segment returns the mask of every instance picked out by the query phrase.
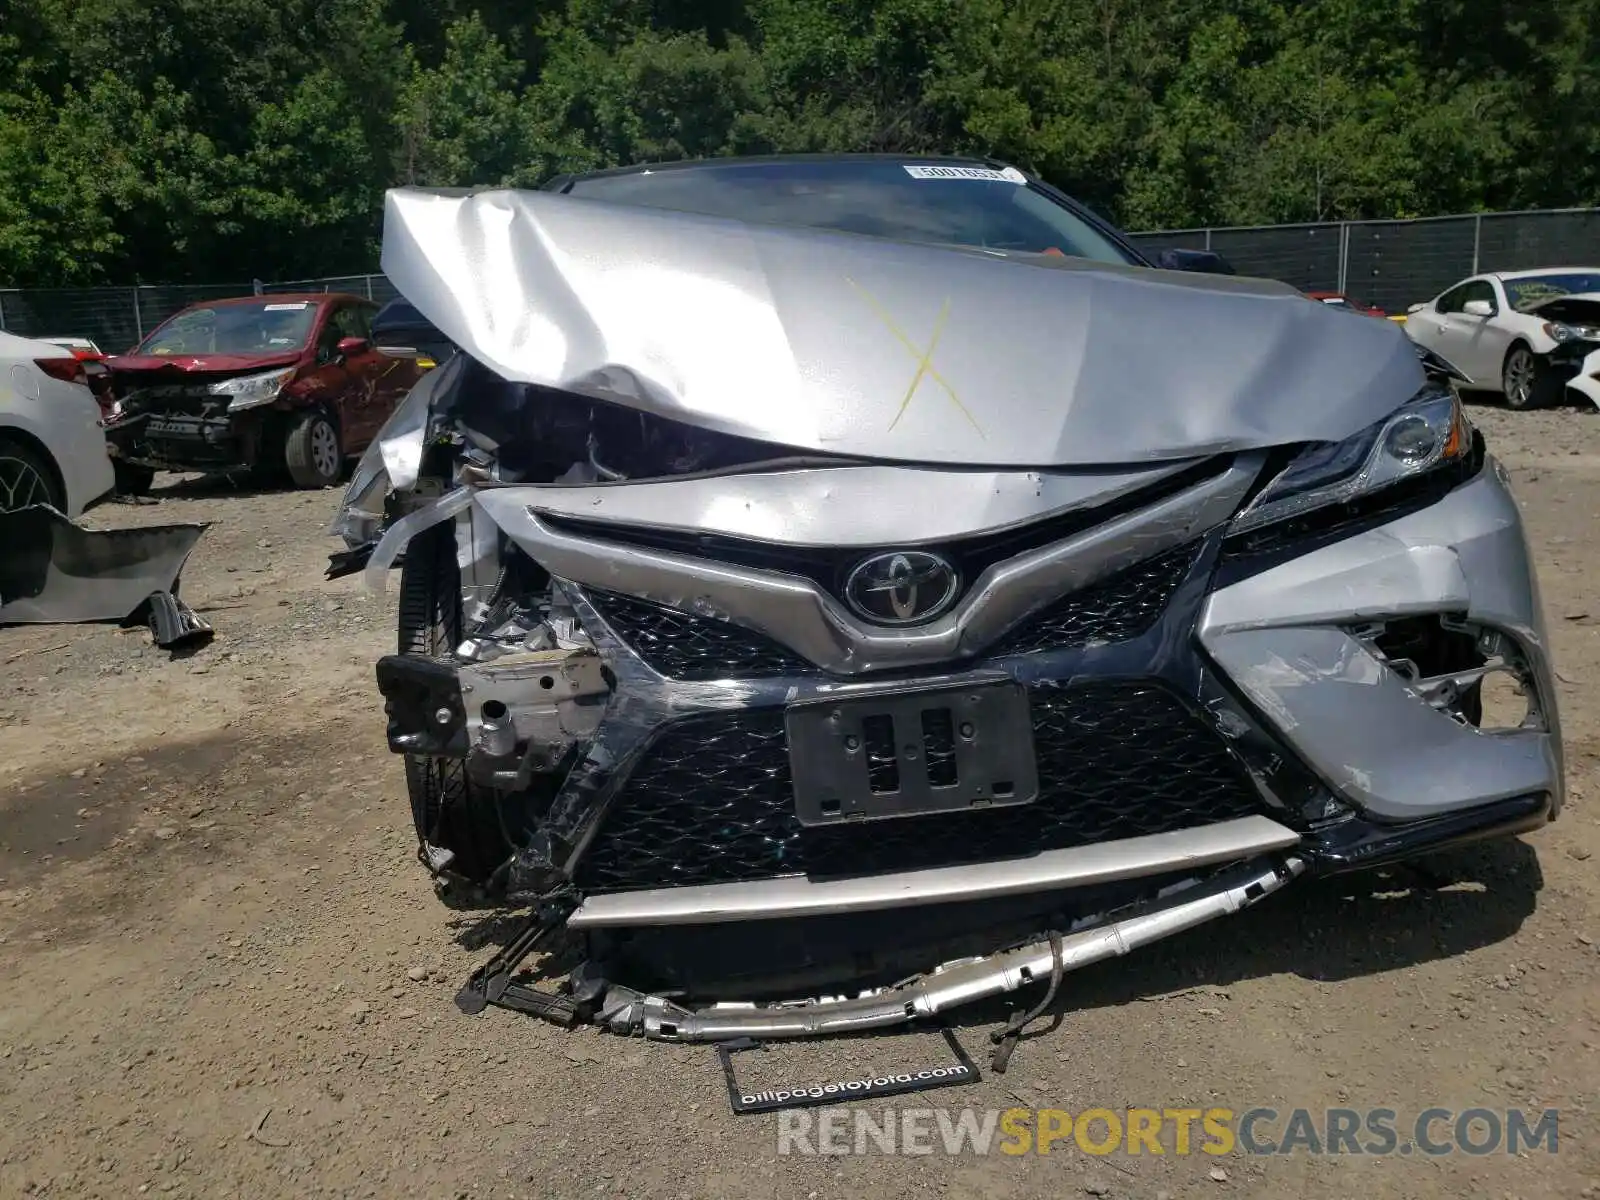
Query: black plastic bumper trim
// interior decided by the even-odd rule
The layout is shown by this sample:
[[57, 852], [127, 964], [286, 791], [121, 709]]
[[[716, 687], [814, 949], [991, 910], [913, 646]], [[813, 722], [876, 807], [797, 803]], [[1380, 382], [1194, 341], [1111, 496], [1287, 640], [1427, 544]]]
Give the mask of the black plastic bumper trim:
[[1514, 835], [1542, 827], [1551, 819], [1551, 798], [1546, 792], [1505, 800], [1473, 809], [1403, 825], [1381, 825], [1363, 820], [1346, 822], [1326, 830], [1320, 841], [1316, 833], [1309, 835], [1302, 848], [1315, 873], [1331, 874], [1389, 864], [1476, 840]]

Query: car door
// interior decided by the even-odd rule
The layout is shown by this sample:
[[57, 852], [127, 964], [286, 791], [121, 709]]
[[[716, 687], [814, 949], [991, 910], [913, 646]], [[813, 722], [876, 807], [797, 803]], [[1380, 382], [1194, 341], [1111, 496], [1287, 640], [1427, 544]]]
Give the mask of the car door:
[[1465, 285], [1460, 283], [1442, 293], [1431, 302], [1417, 307], [1415, 311], [1408, 312], [1405, 328], [1406, 333], [1418, 344], [1442, 354], [1441, 343], [1443, 335], [1445, 315], [1459, 303], [1457, 295]]
[[369, 345], [353, 354], [340, 353], [339, 344], [347, 338], [368, 339], [369, 327], [358, 304], [338, 301], [328, 314], [317, 343], [318, 375], [327, 383], [327, 399], [337, 408], [343, 449], [347, 455], [357, 454], [368, 444], [381, 421], [374, 413], [373, 386], [377, 356]]
[[352, 361], [352, 368], [362, 376], [366, 390], [364, 419], [367, 423], [362, 445], [375, 436], [423, 372], [412, 356], [398, 357], [382, 353], [372, 341], [372, 320], [378, 309], [376, 303], [362, 302], [351, 306], [351, 318], [358, 331], [350, 336], [359, 336], [367, 341], [367, 349]]
[[[1448, 314], [1446, 344], [1449, 348], [1438, 352], [1468, 375], [1476, 386], [1488, 389], [1501, 387], [1501, 367], [1508, 338], [1501, 322], [1507, 310], [1493, 280], [1480, 278], [1464, 284], [1461, 289], [1460, 309]], [[1476, 315], [1460, 310], [1474, 301], [1488, 302], [1491, 315]]]
[[[1469, 315], [1463, 310], [1471, 300], [1488, 300], [1498, 311], [1493, 284], [1485, 278], [1466, 280], [1440, 296], [1433, 305], [1412, 317], [1408, 322], [1424, 318], [1413, 335], [1418, 342], [1433, 350], [1470, 377], [1475, 385], [1492, 386], [1498, 384], [1498, 366], [1485, 379], [1482, 335], [1484, 324], [1494, 318]], [[1427, 339], [1418, 336], [1425, 328], [1431, 330]]]

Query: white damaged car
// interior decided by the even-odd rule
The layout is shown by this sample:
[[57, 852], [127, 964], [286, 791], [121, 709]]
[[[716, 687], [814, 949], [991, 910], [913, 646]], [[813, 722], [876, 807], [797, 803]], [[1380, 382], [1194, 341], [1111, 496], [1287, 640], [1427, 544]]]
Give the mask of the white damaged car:
[[[1501, 393], [1510, 409], [1525, 409], [1562, 401], [1564, 387], [1576, 391], [1584, 404], [1595, 401], [1595, 379], [1581, 368], [1584, 359], [1600, 347], [1600, 268], [1560, 268], [1485, 274], [1466, 279], [1425, 304], [1411, 305], [1403, 328], [1420, 345], [1437, 354], [1464, 373], [1471, 389]], [[1569, 381], [1581, 375], [1575, 389]]]

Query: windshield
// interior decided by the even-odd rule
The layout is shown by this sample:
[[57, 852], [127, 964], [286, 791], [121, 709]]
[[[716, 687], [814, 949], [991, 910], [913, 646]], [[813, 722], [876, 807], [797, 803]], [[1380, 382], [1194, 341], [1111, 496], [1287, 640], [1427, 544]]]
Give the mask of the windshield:
[[1064, 255], [1117, 264], [1136, 263], [1131, 255], [1084, 218], [1011, 170], [897, 160], [703, 163], [693, 166], [577, 179], [567, 191], [575, 196], [760, 222], [806, 226], [901, 240]]
[[1586, 272], [1564, 272], [1502, 280], [1511, 307], [1521, 310], [1556, 296], [1575, 293], [1600, 292], [1600, 273]]
[[179, 313], [145, 339], [133, 353], [156, 356], [203, 354], [252, 354], [288, 352], [305, 348], [315, 321], [318, 305], [308, 301], [274, 301], [265, 298], [258, 303], [238, 303], [189, 309]]

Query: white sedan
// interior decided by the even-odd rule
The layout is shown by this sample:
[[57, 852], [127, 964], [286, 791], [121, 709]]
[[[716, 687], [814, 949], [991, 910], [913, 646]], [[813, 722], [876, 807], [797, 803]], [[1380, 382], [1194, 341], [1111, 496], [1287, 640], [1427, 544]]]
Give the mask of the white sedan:
[[26, 339], [0, 332], [0, 512], [16, 511], [34, 504], [49, 504], [73, 519], [89, 504], [113, 489], [114, 472], [100, 420], [100, 408], [87, 385], [85, 366], [70, 350], [45, 342]]
[[1410, 307], [1403, 327], [1413, 340], [1449, 361], [1470, 379], [1472, 388], [1503, 393], [1509, 408], [1524, 409], [1552, 399], [1561, 392], [1559, 373], [1550, 369], [1549, 356], [1560, 347], [1568, 354], [1577, 342], [1600, 341], [1600, 328], [1568, 322], [1551, 303], [1561, 298], [1600, 293], [1600, 268], [1555, 268], [1540, 270], [1481, 274], [1464, 280], [1429, 302]]

